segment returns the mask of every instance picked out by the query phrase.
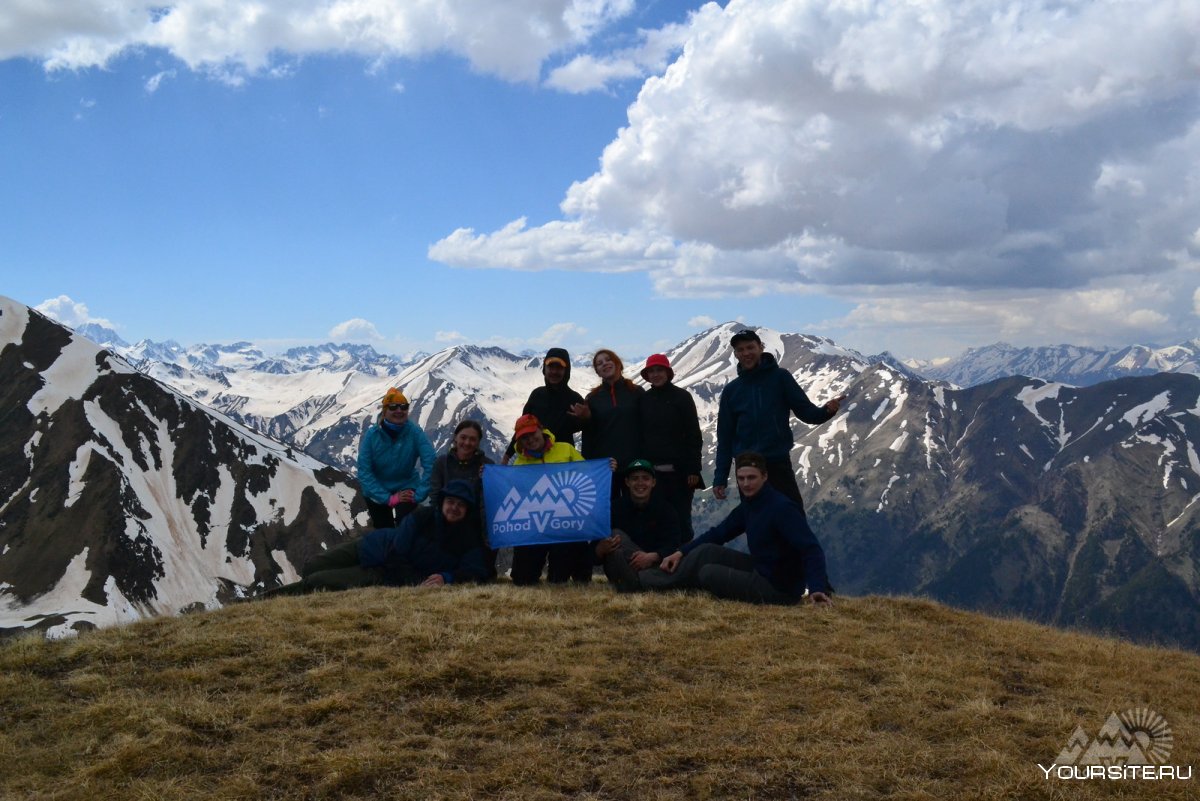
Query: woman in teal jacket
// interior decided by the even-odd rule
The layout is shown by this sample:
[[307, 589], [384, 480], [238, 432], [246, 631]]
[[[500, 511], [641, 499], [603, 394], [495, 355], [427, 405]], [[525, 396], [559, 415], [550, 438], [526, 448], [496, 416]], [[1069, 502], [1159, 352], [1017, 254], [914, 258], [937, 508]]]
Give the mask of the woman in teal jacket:
[[[398, 388], [390, 388], [384, 396], [379, 420], [365, 432], [361, 439], [357, 464], [358, 479], [369, 511], [372, 526], [377, 529], [396, 527], [402, 519], [429, 496], [429, 482], [436, 458], [436, 454], [427, 436], [416, 424], [409, 421], [409, 401]], [[420, 473], [416, 468], [420, 461]]]

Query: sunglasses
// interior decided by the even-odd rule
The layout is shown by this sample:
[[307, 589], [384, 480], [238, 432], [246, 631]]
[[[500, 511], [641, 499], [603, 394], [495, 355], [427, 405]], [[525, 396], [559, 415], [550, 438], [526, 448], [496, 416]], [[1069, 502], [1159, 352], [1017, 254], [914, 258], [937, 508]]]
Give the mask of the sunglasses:
[[409, 410], [409, 403], [401, 403], [399, 404], [389, 404], [385, 407], [388, 411], [403, 410]]

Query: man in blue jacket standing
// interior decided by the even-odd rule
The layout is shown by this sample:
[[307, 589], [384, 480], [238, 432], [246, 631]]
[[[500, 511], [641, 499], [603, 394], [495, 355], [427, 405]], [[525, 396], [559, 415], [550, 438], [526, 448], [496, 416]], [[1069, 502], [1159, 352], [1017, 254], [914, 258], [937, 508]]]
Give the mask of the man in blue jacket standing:
[[781, 368], [772, 354], [767, 353], [756, 331], [747, 329], [736, 333], [730, 341], [738, 362], [738, 376], [723, 389], [719, 404], [713, 489], [716, 499], [725, 500], [730, 463], [734, 454], [754, 451], [764, 456], [771, 485], [803, 507], [803, 503], [789, 454], [794, 444], [790, 423], [791, 412], [811, 426], [824, 423], [836, 414], [843, 398], [836, 398], [821, 406], [814, 405], [788, 371]]
[[401, 390], [395, 387], [388, 389], [383, 399], [379, 419], [362, 435], [357, 462], [357, 474], [373, 527], [377, 529], [393, 528], [427, 498], [436, 454], [427, 436], [421, 428], [409, 421], [410, 403]]

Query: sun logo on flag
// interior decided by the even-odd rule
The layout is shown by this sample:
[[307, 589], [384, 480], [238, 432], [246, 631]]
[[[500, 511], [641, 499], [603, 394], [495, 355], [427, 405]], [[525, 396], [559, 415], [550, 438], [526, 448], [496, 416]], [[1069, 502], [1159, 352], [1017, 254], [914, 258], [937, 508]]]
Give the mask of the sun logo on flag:
[[587, 516], [595, 506], [597, 495], [595, 484], [589, 477], [581, 473], [572, 471], [549, 476], [549, 482], [558, 492], [562, 500], [576, 516]]

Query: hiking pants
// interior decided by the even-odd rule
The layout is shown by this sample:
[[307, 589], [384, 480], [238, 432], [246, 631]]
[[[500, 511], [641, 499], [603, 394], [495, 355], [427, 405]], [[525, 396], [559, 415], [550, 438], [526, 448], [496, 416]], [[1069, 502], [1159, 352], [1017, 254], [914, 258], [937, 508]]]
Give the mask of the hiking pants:
[[704, 544], [694, 549], [682, 559], [672, 575], [658, 569], [642, 571], [639, 577], [643, 587], [650, 590], [703, 589], [721, 598], [757, 604], [793, 605], [800, 599], [782, 592], [756, 570], [751, 556], [716, 544]]

